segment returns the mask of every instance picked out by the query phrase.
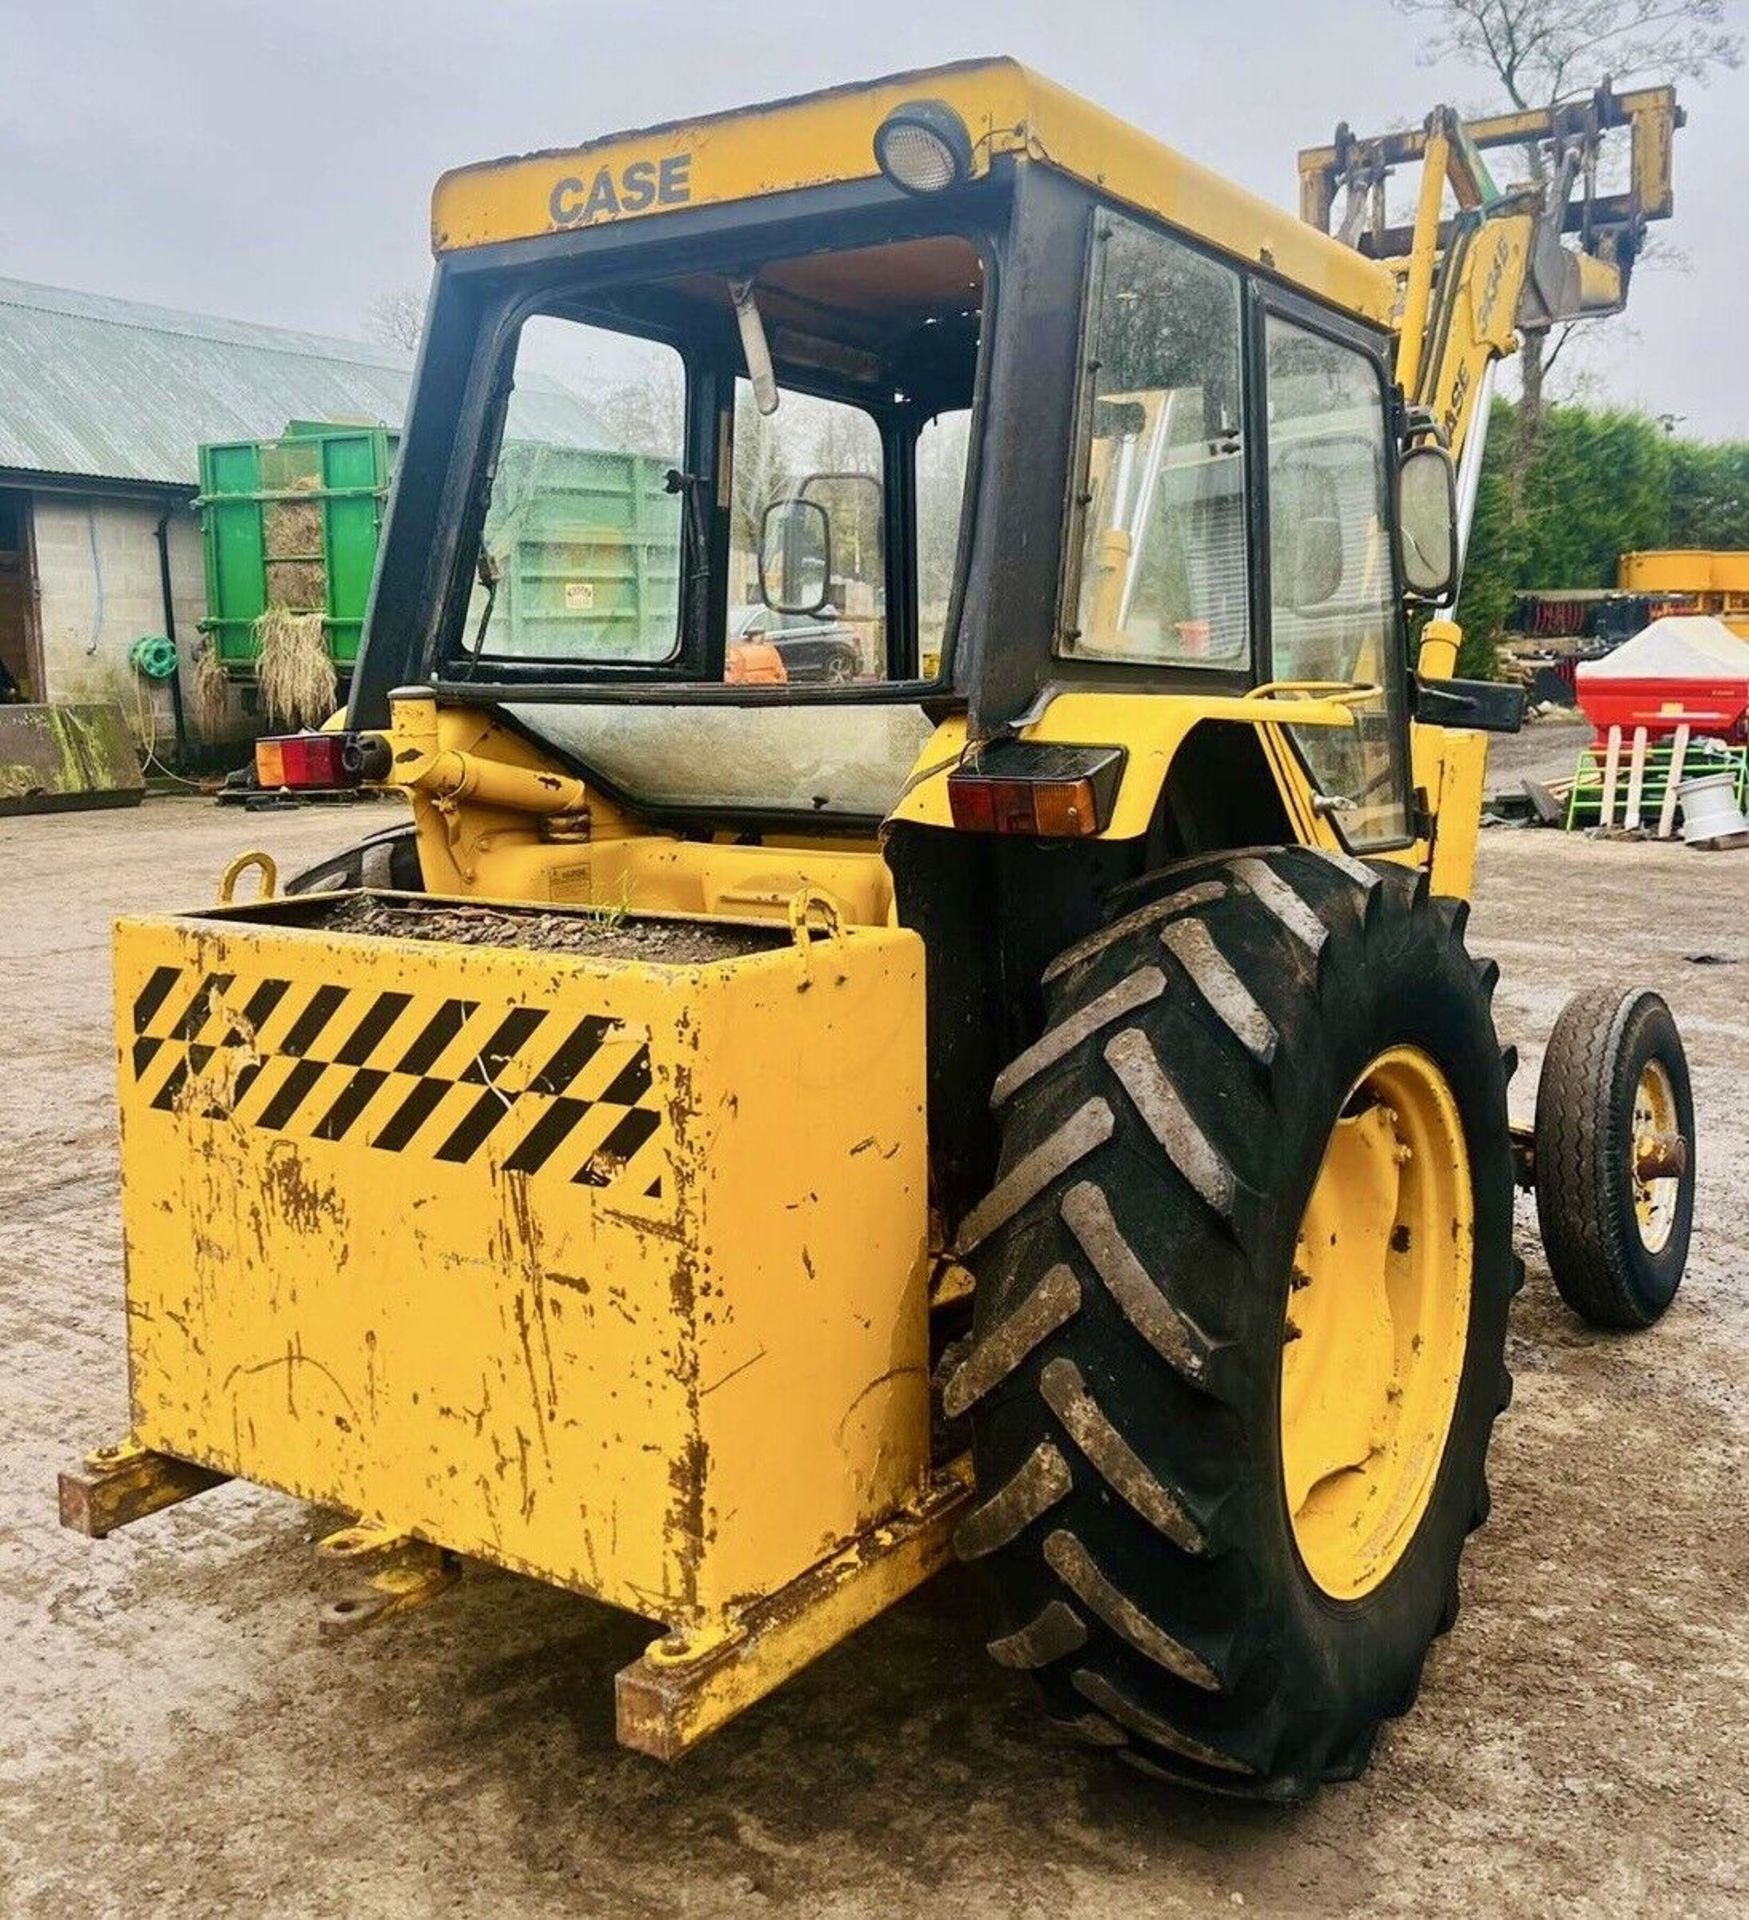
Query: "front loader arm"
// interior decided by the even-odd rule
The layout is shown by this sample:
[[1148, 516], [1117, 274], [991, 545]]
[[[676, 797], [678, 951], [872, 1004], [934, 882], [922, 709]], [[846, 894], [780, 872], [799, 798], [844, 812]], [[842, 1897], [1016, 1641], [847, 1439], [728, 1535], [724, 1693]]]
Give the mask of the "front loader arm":
[[[1479, 471], [1494, 370], [1524, 336], [1581, 318], [1621, 311], [1647, 224], [1672, 213], [1671, 158], [1674, 132], [1685, 123], [1671, 87], [1617, 94], [1606, 85], [1586, 100], [1465, 123], [1449, 108], [1437, 107], [1420, 129], [1361, 140], [1343, 124], [1332, 145], [1300, 154], [1302, 216], [1394, 268], [1399, 280], [1397, 372], [1406, 400], [1440, 434], [1459, 463], [1465, 535]], [[1409, 227], [1386, 225], [1386, 186], [1395, 168], [1420, 163], [1416, 216]], [[1605, 194], [1599, 187], [1599, 161], [1607, 136], [1625, 131], [1631, 144], [1625, 189]], [[1493, 182], [1484, 153], [1514, 147], [1529, 159], [1532, 181], [1503, 191]]]

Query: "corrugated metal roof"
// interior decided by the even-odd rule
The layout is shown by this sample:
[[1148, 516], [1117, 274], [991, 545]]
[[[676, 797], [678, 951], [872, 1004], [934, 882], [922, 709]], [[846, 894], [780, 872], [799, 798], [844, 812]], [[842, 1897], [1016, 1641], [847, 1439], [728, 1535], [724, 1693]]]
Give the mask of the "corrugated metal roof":
[[[398, 427], [406, 412], [413, 358], [401, 350], [205, 316], [0, 278], [0, 468], [194, 486], [198, 480], [197, 447], [204, 442], [272, 438], [292, 419], [368, 420]], [[614, 440], [584, 403], [554, 380], [523, 378], [513, 403], [513, 433], [575, 445], [614, 445]]]

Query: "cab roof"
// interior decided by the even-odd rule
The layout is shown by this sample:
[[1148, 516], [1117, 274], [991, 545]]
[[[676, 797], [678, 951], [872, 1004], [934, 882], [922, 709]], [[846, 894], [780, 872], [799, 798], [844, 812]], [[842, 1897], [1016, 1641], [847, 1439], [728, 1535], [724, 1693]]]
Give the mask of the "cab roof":
[[1396, 293], [1394, 274], [1290, 214], [1239, 187], [1011, 59], [997, 58], [915, 71], [698, 118], [613, 134], [580, 146], [479, 163], [445, 173], [433, 191], [433, 251], [441, 254], [660, 215], [685, 207], [721, 206], [824, 185], [876, 179], [873, 133], [893, 107], [922, 98], [942, 101], [958, 113], [972, 137], [974, 177], [984, 175], [998, 155], [1019, 155], [1057, 170], [1376, 325], [1390, 326]]

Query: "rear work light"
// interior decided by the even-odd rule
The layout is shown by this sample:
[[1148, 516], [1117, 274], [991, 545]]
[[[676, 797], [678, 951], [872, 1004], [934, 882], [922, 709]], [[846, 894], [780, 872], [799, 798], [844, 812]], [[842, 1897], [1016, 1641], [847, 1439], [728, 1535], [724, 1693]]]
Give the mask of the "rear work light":
[[257, 783], [265, 790], [304, 790], [345, 788], [385, 778], [389, 770], [388, 744], [378, 735], [336, 732], [307, 732], [259, 739], [254, 752]]
[[1126, 757], [1125, 749], [1114, 747], [1075, 747], [1013, 740], [991, 743], [954, 771], [946, 781], [954, 827], [964, 831], [1043, 837], [1087, 837], [1101, 832], [1108, 822]]

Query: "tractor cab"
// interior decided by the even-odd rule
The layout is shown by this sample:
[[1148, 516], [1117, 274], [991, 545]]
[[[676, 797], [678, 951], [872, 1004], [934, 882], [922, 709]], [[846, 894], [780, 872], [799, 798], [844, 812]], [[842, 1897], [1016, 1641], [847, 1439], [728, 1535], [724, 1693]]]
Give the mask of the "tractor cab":
[[[501, 163], [448, 176], [434, 201], [439, 262], [403, 467], [350, 725], [383, 725], [390, 691], [421, 683], [441, 701], [488, 705], [651, 820], [866, 835], [894, 806], [942, 717], [963, 714], [968, 744], [1001, 738], [1066, 694], [1175, 693], [1226, 705], [1267, 685], [1345, 695], [1340, 725], [1289, 730], [1342, 843], [1359, 850], [1413, 845], [1403, 577], [1396, 479], [1411, 427], [1392, 385], [1391, 274], [1002, 62], [770, 109], [771, 151], [810, 151], [788, 131], [831, 121], [818, 176], [745, 186], [762, 162], [719, 126], [660, 128], [575, 156]], [[1450, 581], [1449, 487], [1437, 483], [1413, 545], [1430, 599]], [[1278, 783], [1255, 752], [1232, 752], [1234, 783], [1270, 790]], [[1123, 163], [1094, 172], [1075, 156], [1109, 131]], [[1259, 811], [1237, 794], [1230, 835]]]

